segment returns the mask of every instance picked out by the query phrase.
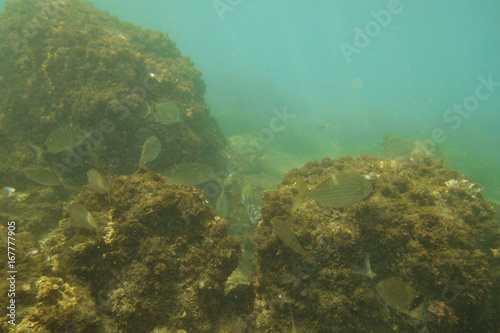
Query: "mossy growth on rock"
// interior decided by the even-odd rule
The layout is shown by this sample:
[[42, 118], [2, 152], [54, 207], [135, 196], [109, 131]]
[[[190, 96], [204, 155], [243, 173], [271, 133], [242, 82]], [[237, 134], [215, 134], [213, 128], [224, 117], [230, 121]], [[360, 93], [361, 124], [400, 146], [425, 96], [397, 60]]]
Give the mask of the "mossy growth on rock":
[[[204, 101], [206, 86], [192, 60], [182, 54], [166, 33], [142, 29], [132, 24], [121, 22], [107, 13], [97, 10], [91, 3], [76, 0], [58, 1], [19, 0], [6, 3], [5, 12], [0, 14], [0, 51], [2, 58], [0, 65], [0, 108], [2, 115], [0, 134], [9, 148], [10, 158], [5, 167], [9, 185], [20, 189], [25, 186], [21, 168], [35, 163], [55, 169], [67, 182], [84, 181], [86, 171], [93, 167], [105, 174], [131, 174], [136, 170], [143, 142], [153, 134], [160, 139], [163, 148], [159, 156], [150, 167], [159, 171], [177, 163], [194, 161], [206, 163], [216, 168], [223, 163], [217, 160], [225, 142], [217, 121], [210, 116], [208, 107]], [[88, 138], [68, 152], [37, 154], [43, 150], [46, 139], [53, 131], [70, 125], [87, 133]], [[167, 126], [146, 115], [154, 106], [167, 101], [176, 105], [180, 111], [182, 120]]]
[[[260, 331], [285, 331], [291, 327], [290, 308], [298, 331], [309, 332], [387, 332], [395, 330], [418, 331], [424, 328], [434, 332], [485, 331], [494, 326], [478, 313], [487, 313], [488, 301], [498, 264], [490, 249], [496, 249], [499, 244], [498, 224], [494, 219], [494, 211], [481, 195], [479, 185], [470, 179], [425, 157], [406, 160], [384, 162], [373, 156], [364, 155], [359, 158], [344, 157], [334, 160], [328, 158], [307, 164], [286, 174], [277, 190], [264, 192], [263, 220], [256, 230], [257, 271], [254, 281], [256, 296], [253, 315]], [[295, 211], [290, 212], [290, 206], [297, 191], [295, 181], [299, 174], [311, 188], [327, 177], [339, 173], [354, 173], [369, 176], [373, 189], [367, 198], [347, 208], [324, 208], [310, 199]], [[421, 313], [414, 317], [390, 308], [374, 289], [378, 280], [392, 277], [411, 285], [420, 295], [414, 306], [423, 304]], [[286, 247], [273, 230], [270, 221], [275, 215], [286, 221], [304, 248], [312, 250], [315, 254], [306, 258]], [[378, 275], [373, 279], [357, 274], [368, 254], [371, 261], [371, 268]]]
[[[40, 301], [34, 304], [27, 304], [27, 309], [19, 319], [24, 324], [38, 327], [41, 331], [62, 331], [66, 324], [83, 332], [151, 332], [156, 326], [175, 331], [183, 329], [187, 331], [206, 332], [214, 331], [222, 315], [221, 310], [224, 304], [224, 283], [236, 267], [241, 256], [240, 241], [227, 236], [227, 222], [217, 216], [198, 188], [169, 183], [164, 177], [142, 168], [130, 176], [119, 176], [111, 182], [110, 197], [95, 192], [89, 186], [85, 186], [75, 200], [85, 206], [92, 215], [99, 229], [99, 238], [94, 230], [75, 225], [67, 211], [54, 235], [45, 242], [42, 250], [44, 256], [50, 258], [50, 270], [45, 270], [42, 278], [60, 286], [54, 299], [65, 299], [68, 292], [74, 293], [73, 301], [88, 307], [93, 311], [69, 311], [62, 302], [46, 302], [40, 299], [39, 282], [28, 294]], [[44, 312], [53, 317], [48, 318], [31, 315]]]

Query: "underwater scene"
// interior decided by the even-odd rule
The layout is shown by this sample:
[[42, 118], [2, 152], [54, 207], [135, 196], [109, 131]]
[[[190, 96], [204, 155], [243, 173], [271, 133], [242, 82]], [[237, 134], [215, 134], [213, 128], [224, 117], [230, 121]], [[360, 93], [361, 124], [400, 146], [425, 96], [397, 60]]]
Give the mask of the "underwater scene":
[[132, 0], [0, 0], [0, 293], [0, 332], [163, 333], [384, 332], [500, 332], [500, 1], [363, 0], [355, 1]]

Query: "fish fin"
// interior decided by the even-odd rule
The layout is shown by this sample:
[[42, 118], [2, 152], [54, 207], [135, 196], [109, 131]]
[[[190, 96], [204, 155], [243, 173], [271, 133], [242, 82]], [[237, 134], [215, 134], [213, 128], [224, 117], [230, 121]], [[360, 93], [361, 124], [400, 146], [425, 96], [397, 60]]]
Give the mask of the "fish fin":
[[144, 161], [144, 159], [142, 155], [141, 156], [141, 157], [138, 163], [138, 168], [140, 168], [146, 164], [147, 162], [148, 161]]
[[292, 325], [292, 333], [296, 333], [296, 328], [294, 322], [293, 314], [291, 308], [290, 304], [289, 307], [289, 309], [291, 317]]
[[373, 271], [372, 271], [369, 258], [369, 254], [368, 253], [365, 259], [364, 264], [364, 265], [355, 270], [354, 273], [361, 275], [362, 275], [371, 279], [372, 279], [377, 276], [376, 275]]
[[151, 114], [152, 114], [152, 110], [150, 106], [147, 101], [145, 102], [147, 111], [145, 115], [144, 114], [143, 119], [147, 117]]
[[306, 201], [306, 197], [309, 191], [305, 183], [302, 178], [298, 174], [297, 176], [297, 187], [298, 193], [296, 197], [294, 199], [292, 203], [291, 210], [294, 211]]
[[39, 164], [43, 157], [44, 151], [43, 147], [38, 146], [34, 144], [27, 142], [27, 146], [31, 149], [35, 156], [35, 160], [36, 164]]

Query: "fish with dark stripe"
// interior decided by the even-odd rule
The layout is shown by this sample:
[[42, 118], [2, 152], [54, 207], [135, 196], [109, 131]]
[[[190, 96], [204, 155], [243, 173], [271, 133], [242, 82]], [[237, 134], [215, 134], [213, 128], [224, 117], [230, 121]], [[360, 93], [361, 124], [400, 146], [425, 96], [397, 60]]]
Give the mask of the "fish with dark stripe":
[[69, 126], [62, 127], [51, 133], [46, 140], [45, 144], [49, 153], [58, 153], [75, 147], [81, 144], [87, 137], [79, 128], [74, 127], [67, 125]]
[[322, 207], [347, 207], [351, 206], [367, 197], [371, 191], [372, 187], [369, 181], [364, 176], [355, 174], [344, 173], [329, 177], [323, 181], [310, 191], [299, 174], [297, 177], [297, 188], [299, 193], [294, 199], [291, 209], [295, 210], [310, 199], [316, 200]]

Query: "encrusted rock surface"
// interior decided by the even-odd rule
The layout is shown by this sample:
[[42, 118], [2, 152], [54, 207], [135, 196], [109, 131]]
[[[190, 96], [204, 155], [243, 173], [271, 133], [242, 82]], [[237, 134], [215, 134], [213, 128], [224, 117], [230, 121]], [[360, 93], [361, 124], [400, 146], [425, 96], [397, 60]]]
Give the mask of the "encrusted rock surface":
[[[258, 331], [278, 331], [291, 327], [290, 308], [293, 314], [298, 331], [319, 332], [375, 331], [384, 332], [399, 330], [415, 331], [424, 327], [433, 332], [455, 332], [472, 330], [483, 331], [494, 321], [488, 321], [489, 301], [495, 274], [498, 274], [498, 261], [489, 250], [499, 247], [498, 223], [493, 219], [494, 211], [478, 191], [479, 185], [468, 178], [427, 158], [384, 162], [373, 156], [364, 155], [359, 158], [344, 157], [337, 160], [325, 159], [307, 164], [286, 174], [277, 190], [264, 192], [263, 220], [256, 230], [257, 273], [254, 279], [256, 294], [253, 317], [247, 321], [247, 326]], [[301, 175], [310, 189], [328, 176], [342, 172], [370, 175], [373, 191], [367, 198], [348, 208], [342, 209], [321, 207], [312, 199], [293, 212], [289, 212], [292, 199], [297, 193], [295, 181], [297, 175]], [[387, 307], [375, 290], [376, 279], [395, 277], [414, 286], [425, 305], [425, 311], [420, 317], [414, 318]], [[278, 215], [289, 224], [303, 247], [315, 251], [313, 256], [305, 258], [284, 246], [273, 231], [269, 220]], [[372, 269], [379, 276], [373, 280], [355, 273], [369, 254]], [[468, 180], [468, 186], [450, 188], [444, 183], [451, 179]]]

